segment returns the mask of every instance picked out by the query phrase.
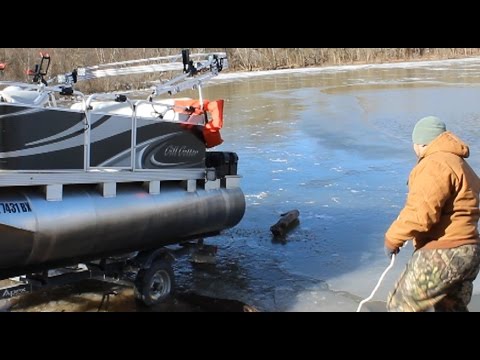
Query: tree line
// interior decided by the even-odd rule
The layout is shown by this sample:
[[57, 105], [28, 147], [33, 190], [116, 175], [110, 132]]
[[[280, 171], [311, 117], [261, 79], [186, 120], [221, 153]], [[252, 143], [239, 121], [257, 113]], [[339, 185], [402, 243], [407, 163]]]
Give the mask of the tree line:
[[[445, 59], [476, 56], [480, 55], [480, 48], [194, 48], [191, 52], [201, 52], [222, 51], [228, 54], [230, 71], [247, 71], [268, 70], [349, 64], [372, 63], [379, 63], [397, 61], [432, 59]], [[23, 81], [27, 79], [26, 70], [32, 69], [39, 59], [39, 52], [43, 51], [49, 53], [52, 59], [50, 74], [57, 74], [67, 72], [77, 67], [136, 59], [179, 54], [182, 48], [54, 48], [50, 49], [22, 48], [2, 48], [0, 52], [0, 63], [5, 63], [6, 67], [0, 79]], [[127, 77], [121, 80], [110, 78], [92, 81], [85, 85], [83, 91], [105, 91], [144, 87], [149, 81], [158, 80], [158, 76], [150, 74]]]

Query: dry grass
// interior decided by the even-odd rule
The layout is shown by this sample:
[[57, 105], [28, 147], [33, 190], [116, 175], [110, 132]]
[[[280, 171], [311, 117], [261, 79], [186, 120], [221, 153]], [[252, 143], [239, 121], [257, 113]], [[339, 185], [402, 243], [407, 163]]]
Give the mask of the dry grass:
[[[234, 71], [244, 71], [267, 70], [304, 67], [364, 63], [375, 63], [408, 60], [460, 58], [480, 55], [480, 48], [195, 48], [190, 52], [226, 51], [229, 57], [230, 69]], [[0, 52], [0, 63], [7, 62], [7, 67], [3, 75], [3, 79], [26, 81], [25, 69], [32, 69], [39, 59], [38, 52], [43, 51], [49, 52], [52, 58], [50, 74], [64, 73], [77, 67], [142, 58], [179, 54], [182, 48], [55, 48], [51, 49], [21, 48], [2, 48]], [[158, 75], [131, 76], [118, 79], [107, 78], [83, 84], [81, 90], [88, 92], [99, 91], [125, 90], [131, 88], [145, 87], [149, 81], [158, 80]]]

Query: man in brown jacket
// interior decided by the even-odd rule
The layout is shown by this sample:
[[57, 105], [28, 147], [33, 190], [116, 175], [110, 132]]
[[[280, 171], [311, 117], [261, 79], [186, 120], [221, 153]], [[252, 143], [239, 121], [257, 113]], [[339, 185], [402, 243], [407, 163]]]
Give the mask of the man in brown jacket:
[[413, 239], [415, 251], [387, 300], [387, 311], [427, 311], [433, 309], [437, 311], [468, 311], [467, 306], [471, 299], [473, 283], [480, 269], [480, 241], [477, 227], [480, 215], [479, 203], [480, 180], [465, 160], [469, 155], [469, 147], [451, 132], [447, 131], [444, 123], [435, 117], [429, 116], [418, 121], [413, 131], [412, 137], [418, 162], [410, 174], [408, 182], [409, 191], [405, 206], [385, 234], [385, 250], [389, 257], [397, 253], [407, 240]]

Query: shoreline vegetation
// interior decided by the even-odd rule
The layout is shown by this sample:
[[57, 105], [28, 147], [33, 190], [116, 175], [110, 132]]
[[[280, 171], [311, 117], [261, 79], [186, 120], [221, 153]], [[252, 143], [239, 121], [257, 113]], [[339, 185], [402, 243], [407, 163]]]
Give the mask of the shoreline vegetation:
[[[399, 62], [406, 61], [436, 60], [464, 58], [480, 56], [480, 48], [193, 48], [190, 53], [203, 52], [226, 52], [229, 60], [229, 72], [233, 72], [290, 69], [341, 65], [352, 65]], [[5, 71], [0, 76], [0, 80], [28, 81], [25, 71], [33, 68], [39, 61], [39, 52], [43, 51], [49, 53], [52, 59], [49, 75], [54, 75], [72, 71], [74, 68], [128, 60], [181, 54], [181, 48], [49, 48], [43, 49], [37, 48], [0, 48], [0, 62], [7, 65]], [[148, 88], [153, 81], [166, 80], [158, 78], [158, 74], [144, 74], [140, 75], [92, 80], [79, 84], [78, 89], [85, 92], [120, 91]]]

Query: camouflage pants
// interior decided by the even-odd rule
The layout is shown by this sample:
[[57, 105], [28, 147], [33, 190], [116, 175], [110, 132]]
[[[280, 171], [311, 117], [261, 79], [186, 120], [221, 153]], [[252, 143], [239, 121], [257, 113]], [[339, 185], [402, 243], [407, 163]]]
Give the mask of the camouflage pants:
[[468, 312], [467, 306], [471, 299], [474, 281], [480, 269], [480, 245], [465, 245], [457, 248], [428, 250], [422, 249], [416, 251], [408, 263], [406, 268], [401, 275], [387, 301], [387, 311], [419, 312], [432, 310], [447, 312], [459, 311]]

